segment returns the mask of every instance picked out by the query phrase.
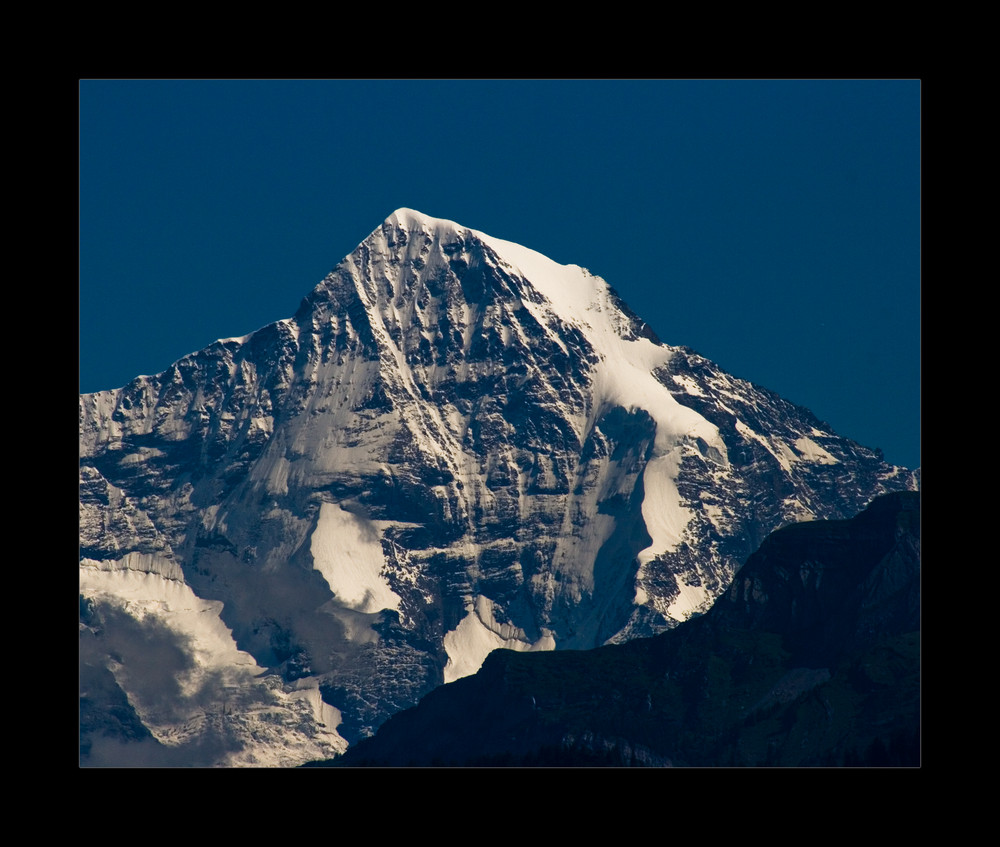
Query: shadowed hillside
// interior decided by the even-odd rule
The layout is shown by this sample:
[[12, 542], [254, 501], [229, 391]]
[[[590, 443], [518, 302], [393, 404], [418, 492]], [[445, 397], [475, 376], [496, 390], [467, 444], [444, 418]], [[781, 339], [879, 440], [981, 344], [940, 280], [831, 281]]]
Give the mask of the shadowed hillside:
[[915, 766], [920, 764], [919, 493], [901, 492], [879, 498], [853, 520], [804, 522], [773, 532], [738, 573], [732, 585], [707, 614], [659, 636], [593, 650], [527, 654], [498, 649], [476, 674], [433, 691], [416, 707], [396, 715], [376, 734], [326, 766]]

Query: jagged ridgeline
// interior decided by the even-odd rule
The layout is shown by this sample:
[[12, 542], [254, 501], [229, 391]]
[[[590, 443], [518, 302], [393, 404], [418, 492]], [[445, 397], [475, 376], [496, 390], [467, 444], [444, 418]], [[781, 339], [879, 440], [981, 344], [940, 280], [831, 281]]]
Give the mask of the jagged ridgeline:
[[154, 376], [138, 377], [123, 388], [80, 397], [81, 592], [87, 603], [81, 655], [86, 714], [99, 714], [98, 699], [125, 711], [115, 725], [83, 723], [86, 763], [292, 764], [336, 754], [438, 685], [474, 673], [491, 650], [581, 649], [653, 635], [708, 609], [770, 530], [805, 519], [850, 517], [881, 492], [916, 487], [915, 474], [836, 434], [806, 410], [726, 373], [689, 349], [664, 345], [599, 276], [458, 225], [402, 208], [389, 217], [305, 298], [295, 315], [244, 337], [220, 340]]

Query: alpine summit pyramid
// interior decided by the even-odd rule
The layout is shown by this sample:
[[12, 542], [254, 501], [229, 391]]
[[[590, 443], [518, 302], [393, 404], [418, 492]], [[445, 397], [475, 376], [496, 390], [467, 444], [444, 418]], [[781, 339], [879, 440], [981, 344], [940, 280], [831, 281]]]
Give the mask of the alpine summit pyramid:
[[809, 518], [850, 518], [882, 492], [917, 488], [916, 473], [886, 464], [879, 454], [837, 435], [806, 410], [721, 370], [689, 349], [664, 345], [601, 278], [523, 247], [406, 208], [394, 212], [305, 298], [294, 316], [186, 356], [163, 373], [80, 398], [81, 761], [85, 764], [291, 765], [335, 755], [440, 684], [475, 672], [491, 649], [579, 649], [654, 634], [708, 609], [764, 537], [779, 526]]

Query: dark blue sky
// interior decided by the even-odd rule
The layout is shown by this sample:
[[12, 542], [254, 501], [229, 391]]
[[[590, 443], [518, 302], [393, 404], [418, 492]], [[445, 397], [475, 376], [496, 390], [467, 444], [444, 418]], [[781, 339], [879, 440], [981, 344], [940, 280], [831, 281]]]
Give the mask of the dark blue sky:
[[920, 460], [920, 82], [914, 81], [84, 81], [80, 85], [80, 391], [119, 387], [140, 373], [159, 373], [178, 358], [220, 337], [239, 336], [294, 313], [302, 297], [393, 210], [404, 205], [535, 249], [560, 262], [579, 264], [606, 278], [667, 343], [688, 345], [728, 370], [809, 408], [841, 434], [883, 451], [891, 462], [915, 468]]

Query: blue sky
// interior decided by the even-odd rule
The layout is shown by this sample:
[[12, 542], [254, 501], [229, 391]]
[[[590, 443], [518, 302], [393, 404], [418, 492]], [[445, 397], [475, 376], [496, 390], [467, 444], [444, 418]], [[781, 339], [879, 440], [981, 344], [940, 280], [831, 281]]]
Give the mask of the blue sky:
[[918, 80], [637, 81], [239, 81], [82, 80], [80, 92], [80, 391], [120, 387], [138, 374], [154, 374], [219, 337], [239, 336], [294, 313], [303, 295], [395, 209], [404, 205], [535, 249], [560, 262], [579, 264], [606, 278], [667, 343], [692, 347], [733, 374], [760, 384], [811, 410], [841, 434], [884, 451], [888, 460], [911, 468], [920, 464], [920, 84]]

